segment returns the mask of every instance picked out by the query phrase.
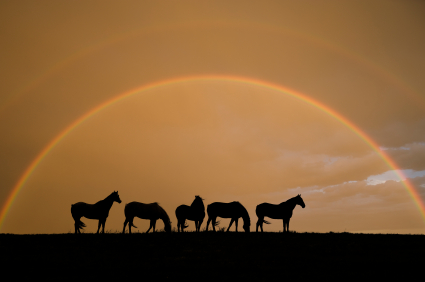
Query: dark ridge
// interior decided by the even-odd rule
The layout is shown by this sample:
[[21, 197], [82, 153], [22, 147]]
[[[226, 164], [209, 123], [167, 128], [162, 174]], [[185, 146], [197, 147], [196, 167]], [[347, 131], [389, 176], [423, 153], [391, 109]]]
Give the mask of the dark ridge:
[[26, 235], [0, 234], [0, 258], [3, 272], [13, 271], [15, 278], [72, 279], [119, 279], [123, 281], [129, 278], [171, 280], [179, 279], [202, 280], [258, 279], [262, 281], [269, 279], [286, 280], [290, 277], [296, 279], [336, 279], [340, 280], [404, 278], [421, 274], [422, 261], [425, 250], [425, 235], [326, 233], [274, 233], [196, 232], [172, 233], [158, 232], [146, 234], [75, 234]]

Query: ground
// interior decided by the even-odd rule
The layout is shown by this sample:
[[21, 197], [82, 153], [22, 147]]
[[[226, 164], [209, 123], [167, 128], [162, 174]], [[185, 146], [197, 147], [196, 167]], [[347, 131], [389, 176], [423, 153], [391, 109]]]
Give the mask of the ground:
[[189, 280], [264, 280], [277, 279], [284, 281], [290, 279], [315, 279], [324, 278], [328, 280], [377, 279], [420, 275], [425, 247], [425, 235], [358, 234], [344, 233], [262, 233], [206, 232], [168, 233], [158, 232], [154, 234], [82, 234], [24, 235], [0, 234], [0, 259], [3, 274], [11, 272], [15, 278], [76, 279], [80, 280], [105, 278], [122, 279], [136, 278], [143, 280], [150, 278], [164, 280], [184, 279]]

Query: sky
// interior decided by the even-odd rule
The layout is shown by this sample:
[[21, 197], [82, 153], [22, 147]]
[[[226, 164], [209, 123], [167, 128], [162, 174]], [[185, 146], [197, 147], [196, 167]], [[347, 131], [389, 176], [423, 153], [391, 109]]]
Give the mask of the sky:
[[[198, 194], [204, 199], [204, 203], [240, 201], [250, 213], [252, 232], [257, 220], [254, 207], [263, 202], [278, 204], [300, 194], [307, 207], [295, 207], [289, 228], [300, 232], [425, 233], [425, 79], [425, 3], [419, 1], [76, 1], [1, 1], [0, 6], [0, 185], [0, 232], [21, 234], [74, 232], [74, 224], [69, 207], [76, 202], [95, 203], [117, 190], [123, 203], [112, 205], [105, 229], [111, 232], [122, 231], [125, 204], [134, 201], [145, 203], [158, 202], [170, 216], [172, 226], [176, 227], [175, 209], [182, 204], [190, 205]], [[270, 219], [265, 231], [282, 231], [282, 221]], [[96, 232], [97, 221], [84, 218], [85, 232]], [[137, 230], [144, 233], [149, 227], [148, 220], [136, 219]], [[226, 227], [231, 219], [221, 219], [219, 227]], [[190, 221], [188, 230], [194, 230], [194, 223]]]

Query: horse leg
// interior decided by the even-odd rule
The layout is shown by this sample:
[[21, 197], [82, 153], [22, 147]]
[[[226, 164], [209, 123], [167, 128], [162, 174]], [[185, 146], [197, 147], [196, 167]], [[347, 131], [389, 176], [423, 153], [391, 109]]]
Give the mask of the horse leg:
[[75, 234], [78, 234], [79, 232], [79, 228], [77, 224], [77, 220], [74, 219], [75, 223], [74, 224], [75, 230]]
[[232, 218], [228, 228], [226, 232], [228, 232], [234, 221], [234, 218]]
[[157, 232], [155, 231], [156, 225], [156, 220], [153, 220], [153, 232]]
[[206, 231], [208, 231], [208, 227], [211, 221], [211, 219], [209, 216], [207, 223], [205, 232]]
[[102, 219], [102, 234], [104, 234], [105, 230], [106, 217], [103, 221]]
[[129, 234], [131, 234], [131, 232], [132, 234], [131, 229], [133, 225], [133, 222], [134, 218], [131, 218], [129, 221], [129, 225], [128, 223], [129, 227]]
[[287, 232], [289, 232], [289, 223], [290, 219], [288, 219], [287, 224]]
[[238, 222], [239, 218], [236, 218], [235, 221], [235, 228], [236, 226], [235, 231], [238, 232]]
[[98, 228], [96, 234], [98, 234], [101, 226], [101, 219], [99, 219], [98, 224]]
[[153, 220], [150, 221], [150, 226], [148, 230], [145, 232], [148, 233], [150, 231], [153, 226]]
[[182, 224], [182, 228], [181, 226], [182, 230], [183, 233], [185, 231], [183, 230], [189, 226], [187, 225], [186, 224], [186, 220], [185, 218]]
[[[121, 233], [125, 234], [125, 229], [128, 222], [128, 220], [126, 217], [123, 228], [123, 232]], [[131, 227], [131, 223], [129, 227], [130, 229]]]
[[213, 231], [216, 232], [215, 226], [216, 224], [216, 217], [212, 218], [212, 223]]
[[261, 218], [260, 227], [262, 233], [263, 231], [264, 217]]
[[199, 222], [199, 226], [198, 229], [200, 233], [200, 229], [204, 219], [202, 218]]
[[258, 217], [258, 220], [256, 224], [256, 232], [258, 232], [258, 228], [260, 227], [262, 233], [263, 231], [263, 223], [264, 217]]

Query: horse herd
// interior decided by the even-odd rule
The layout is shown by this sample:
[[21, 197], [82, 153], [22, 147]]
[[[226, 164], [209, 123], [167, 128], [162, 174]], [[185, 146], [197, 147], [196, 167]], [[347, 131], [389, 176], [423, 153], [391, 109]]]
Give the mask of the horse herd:
[[[114, 202], [122, 203], [117, 191], [113, 191], [108, 197], [94, 204], [89, 204], [81, 202], [71, 205], [71, 213], [75, 223], [75, 233], [81, 233], [80, 229], [86, 226], [80, 219], [83, 217], [90, 219], [99, 219], [97, 232], [98, 234], [101, 226], [104, 234], [105, 223], [111, 208]], [[157, 203], [146, 204], [137, 202], [131, 202], [126, 205], [124, 210], [125, 218], [123, 229], [123, 234], [128, 224], [130, 234], [132, 227], [138, 228], [133, 223], [134, 217], [150, 220], [150, 226], [147, 232], [152, 229], [155, 233], [155, 226], [158, 219], [162, 220], [164, 224], [164, 230], [171, 233], [171, 222], [168, 215], [162, 207]], [[231, 220], [227, 232], [235, 222], [236, 232], [238, 231], [238, 221], [242, 216], [243, 222], [243, 228], [245, 232], [250, 232], [250, 218], [248, 213], [244, 206], [240, 203], [235, 201], [230, 203], [215, 202], [207, 206], [208, 221], [206, 227], [206, 232], [211, 222], [213, 231], [218, 224], [217, 217], [226, 218], [230, 218]], [[271, 224], [264, 219], [264, 217], [283, 220], [283, 232], [289, 232], [289, 222], [296, 204], [304, 208], [306, 207], [300, 194], [290, 199], [277, 205], [266, 203], [259, 204], [256, 208], [256, 214], [258, 218], [256, 225], [256, 232], [260, 228], [263, 233], [263, 223]], [[205, 216], [205, 206], [201, 197], [195, 195], [195, 199], [190, 206], [186, 205], [180, 205], [175, 212], [177, 219], [177, 228], [179, 232], [188, 227], [186, 220], [195, 221], [196, 232], [199, 232]]]

